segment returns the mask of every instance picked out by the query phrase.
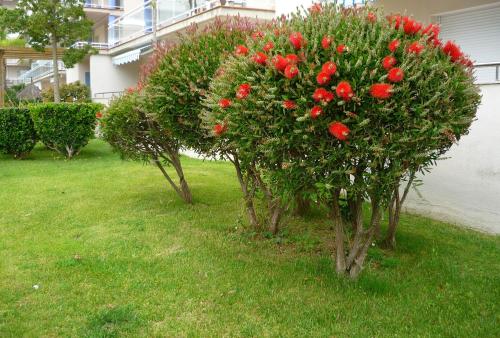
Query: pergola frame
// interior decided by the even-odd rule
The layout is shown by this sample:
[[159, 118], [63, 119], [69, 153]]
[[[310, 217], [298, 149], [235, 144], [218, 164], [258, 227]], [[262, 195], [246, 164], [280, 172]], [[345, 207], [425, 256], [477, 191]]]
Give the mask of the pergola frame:
[[[5, 103], [6, 74], [6, 59], [20, 59], [43, 60], [48, 60], [52, 59], [52, 49], [46, 49], [42, 52], [36, 51], [30, 48], [22, 47], [6, 47], [4, 48], [0, 48], [0, 107], [4, 107]], [[57, 56], [59, 60], [64, 53], [64, 49], [58, 47], [57, 52]]]

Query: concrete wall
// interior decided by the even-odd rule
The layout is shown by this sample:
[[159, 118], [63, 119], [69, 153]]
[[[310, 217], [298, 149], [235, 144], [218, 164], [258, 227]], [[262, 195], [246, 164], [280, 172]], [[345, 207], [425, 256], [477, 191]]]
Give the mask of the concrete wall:
[[457, 146], [453, 146], [445, 156], [450, 158], [438, 162], [437, 166], [428, 174], [423, 177], [423, 185], [412, 191], [408, 196], [407, 209], [460, 224], [500, 234], [500, 105], [500, 84], [481, 86], [482, 102], [477, 115], [477, 120], [473, 123], [469, 134], [463, 137]]
[[91, 55], [90, 58], [91, 85], [92, 97], [95, 102], [108, 103], [109, 98], [95, 98], [95, 94], [109, 92], [119, 92], [123, 91], [127, 88], [136, 86], [139, 78], [140, 66], [145, 60], [117, 66], [112, 64], [112, 57], [107, 55]]
[[382, 7], [386, 13], [405, 13], [414, 17], [419, 20], [427, 23], [431, 22], [431, 15], [478, 6], [499, 2], [499, 0], [424, 0], [412, 1], [390, 0], [375, 0], [373, 4], [377, 7]]
[[77, 64], [72, 68], [70, 68], [66, 69], [66, 82], [69, 83], [77, 82], [78, 81], [83, 84], [85, 83], [85, 72], [86, 72], [90, 71], [90, 67], [89, 58], [87, 57], [86, 59], [78, 64]]

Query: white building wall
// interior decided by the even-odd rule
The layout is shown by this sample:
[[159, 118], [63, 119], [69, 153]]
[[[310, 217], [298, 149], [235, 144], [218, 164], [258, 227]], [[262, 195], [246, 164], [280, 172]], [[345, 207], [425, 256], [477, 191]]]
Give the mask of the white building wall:
[[500, 234], [500, 110], [500, 84], [481, 86], [482, 102], [478, 111], [477, 120], [473, 123], [469, 134], [463, 137], [445, 156], [450, 158], [438, 162], [437, 166], [428, 174], [423, 177], [423, 185], [410, 192], [406, 205], [407, 209], [460, 224]]
[[140, 66], [141, 62], [136, 62], [117, 66], [112, 64], [112, 57], [107, 55], [90, 55], [91, 88], [93, 101], [107, 104], [112, 92], [121, 92], [127, 89], [127, 88], [136, 86], [139, 78]]

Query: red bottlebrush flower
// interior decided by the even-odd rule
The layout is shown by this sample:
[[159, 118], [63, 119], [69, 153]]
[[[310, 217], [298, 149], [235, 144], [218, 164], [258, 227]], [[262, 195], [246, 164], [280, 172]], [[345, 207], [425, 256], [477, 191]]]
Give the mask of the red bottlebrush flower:
[[284, 74], [286, 78], [291, 79], [298, 75], [299, 74], [299, 70], [297, 66], [293, 64], [288, 64], [290, 65], [287, 65], [284, 71]]
[[270, 41], [268, 42], [264, 45], [263, 50], [266, 52], [268, 52], [274, 48], [274, 43]]
[[400, 45], [400, 41], [396, 39], [392, 40], [389, 44], [388, 47], [391, 52], [395, 52], [399, 47]]
[[376, 83], [378, 84], [373, 84], [370, 89], [370, 93], [372, 97], [379, 99], [386, 99], [390, 97], [391, 97], [392, 93], [393, 86], [389, 84], [383, 83]]
[[323, 71], [322, 71], [317, 75], [316, 79], [318, 84], [320, 85], [324, 85], [329, 83], [331, 79], [331, 76], [327, 73]]
[[320, 3], [314, 3], [309, 9], [309, 10], [311, 14], [316, 14], [321, 12], [322, 11], [322, 7]]
[[274, 29], [274, 35], [277, 37], [281, 35], [279, 34], [281, 34], [279, 29]]
[[384, 68], [384, 69], [388, 70], [392, 68], [397, 62], [396, 58], [392, 56], [389, 55], [389, 56], [384, 57], [383, 61], [382, 59], [382, 64]]
[[314, 119], [318, 118], [321, 115], [323, 115], [323, 109], [319, 106], [315, 106], [311, 109], [310, 113], [310, 117], [313, 119]]
[[337, 96], [341, 98], [345, 101], [349, 101], [354, 95], [351, 85], [346, 81], [340, 81], [336, 88], [336, 92]]
[[388, 16], [387, 18], [390, 23], [395, 29], [399, 29], [401, 24], [402, 18], [400, 15], [390, 15], [392, 16]]
[[95, 116], [96, 116], [97, 119], [101, 119], [103, 116], [104, 115], [100, 112], [97, 112]]
[[406, 34], [411, 35], [415, 35], [422, 28], [422, 24], [419, 22], [411, 18], [407, 17], [403, 17], [404, 27], [403, 27]]
[[265, 34], [264, 33], [260, 31], [255, 31], [257, 32], [253, 32], [251, 36], [252, 38], [252, 39], [256, 40], [264, 37]]
[[434, 24], [429, 24], [424, 30], [423, 28], [422, 34], [427, 35], [429, 36], [429, 40], [433, 39], [437, 39], [440, 32], [440, 28], [438, 25]]
[[291, 64], [295, 64], [299, 63], [299, 57], [297, 55], [293, 54], [289, 54], [284, 57], [288, 60], [288, 62]]
[[312, 97], [314, 101], [319, 102], [329, 103], [330, 102], [334, 99], [334, 94], [331, 92], [323, 88], [317, 88], [313, 94]]
[[263, 65], [265, 65], [267, 59], [267, 55], [261, 52], [258, 52], [252, 56], [252, 60], [256, 63]]
[[322, 72], [324, 72], [328, 74], [329, 75], [333, 75], [336, 73], [337, 67], [335, 63], [331, 61], [327, 61], [322, 67]]
[[347, 47], [343, 44], [341, 44], [337, 46], [336, 51], [341, 54], [345, 52], [346, 50], [347, 52]]
[[275, 68], [279, 71], [284, 71], [284, 70], [289, 63], [289, 62], [286, 58], [279, 54], [278, 54], [272, 58], [272, 62]]
[[370, 11], [367, 15], [367, 20], [372, 23], [376, 22], [376, 17], [375, 13], [371, 12]]
[[404, 73], [402, 69], [400, 68], [395, 67], [395, 68], [390, 69], [388, 73], [388, 80], [392, 82], [398, 82], [402, 81], [404, 77]]
[[331, 42], [334, 40], [330, 37], [326, 36], [324, 37], [323, 37], [321, 42], [322, 48], [326, 50], [330, 48]]
[[432, 38], [430, 41], [434, 47], [441, 47], [442, 45], [442, 41], [438, 38]]
[[347, 126], [340, 122], [332, 122], [329, 126], [329, 133], [333, 136], [342, 141], [346, 140], [350, 134], [350, 130]]
[[296, 103], [292, 100], [285, 100], [282, 105], [284, 109], [291, 110], [296, 109], [297, 107]]
[[460, 60], [460, 63], [464, 65], [464, 66], [469, 68], [473, 67], [473, 61], [468, 58], [464, 57]]
[[219, 136], [223, 134], [226, 130], [227, 129], [225, 125], [220, 124], [216, 124], [213, 129], [214, 134], [217, 136]]
[[451, 41], [447, 41], [443, 48], [442, 47], [443, 52], [449, 56], [450, 56], [451, 60], [451, 61], [455, 62], [462, 58], [463, 54], [461, 50], [456, 44]]
[[300, 49], [303, 47], [304, 41], [302, 34], [299, 32], [295, 32], [290, 35], [289, 40], [296, 50]]
[[226, 98], [223, 98], [219, 100], [219, 106], [222, 108], [226, 108], [230, 107], [231, 103], [231, 100], [230, 100]]
[[131, 94], [135, 92], [136, 90], [136, 88], [132, 87], [130, 87], [126, 89], [127, 94]]
[[246, 56], [248, 53], [248, 48], [246, 46], [242, 45], [238, 45], [235, 49], [235, 54], [241, 56]]
[[239, 86], [237, 91], [236, 96], [238, 99], [242, 99], [246, 98], [249, 94], [251, 90], [251, 88], [249, 84], [245, 83]]
[[424, 47], [424, 46], [419, 43], [416, 41], [412, 43], [408, 46], [408, 52], [413, 53], [417, 55], [418, 55], [423, 51]]

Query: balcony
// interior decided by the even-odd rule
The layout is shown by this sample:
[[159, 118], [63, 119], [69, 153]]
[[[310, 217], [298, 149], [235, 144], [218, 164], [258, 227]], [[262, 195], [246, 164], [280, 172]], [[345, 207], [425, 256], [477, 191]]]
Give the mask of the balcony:
[[[108, 27], [108, 33], [109, 49], [136, 38], [152, 33], [153, 29], [153, 14], [156, 19], [156, 27], [158, 31], [181, 21], [218, 9], [222, 10], [226, 9], [229, 11], [218, 13], [218, 15], [237, 15], [239, 12], [229, 10], [270, 11], [274, 13], [274, 0], [191, 0], [192, 6], [190, 8], [190, 1], [178, 0], [156, 0], [156, 9], [153, 13], [153, 6], [151, 0], [146, 2], [142, 5], [111, 22]], [[257, 16], [252, 12], [252, 18]]]
[[[36, 82], [41, 80], [53, 74], [53, 66], [52, 61], [48, 60], [42, 61], [37, 61], [32, 64], [32, 68], [26, 72], [19, 76], [19, 80], [23, 83], [27, 83]], [[59, 61], [58, 64], [59, 71], [65, 71], [64, 63], [61, 61]]]
[[84, 8], [89, 9], [95, 9], [114, 10], [123, 10], [123, 7], [120, 0], [85, 0], [84, 4]]
[[103, 50], [108, 49], [108, 43], [102, 42], [91, 42], [83, 41], [79, 41], [77, 42], [70, 47], [73, 48], [82, 48], [89, 45], [94, 48], [98, 50]]

